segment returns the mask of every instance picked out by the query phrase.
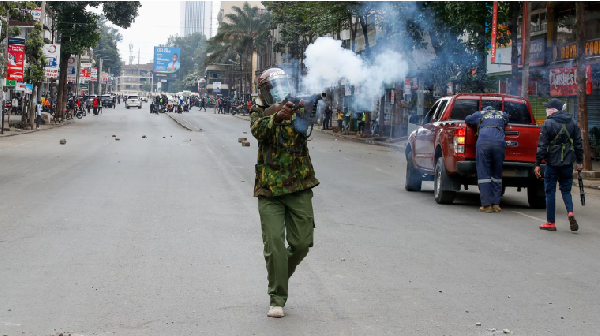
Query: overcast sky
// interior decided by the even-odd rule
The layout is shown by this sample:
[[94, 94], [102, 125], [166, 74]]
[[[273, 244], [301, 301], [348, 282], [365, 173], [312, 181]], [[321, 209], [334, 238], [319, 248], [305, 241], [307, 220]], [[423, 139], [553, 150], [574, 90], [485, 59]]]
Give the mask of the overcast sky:
[[179, 34], [181, 22], [180, 17], [180, 1], [141, 1], [142, 6], [138, 11], [138, 16], [128, 29], [118, 28], [123, 36], [123, 41], [117, 44], [123, 61], [129, 64], [129, 43], [133, 44], [133, 56], [135, 56], [134, 63], [138, 63], [138, 48], [140, 52], [140, 63], [148, 63], [152, 61], [153, 57], [153, 47], [166, 43], [169, 36]]

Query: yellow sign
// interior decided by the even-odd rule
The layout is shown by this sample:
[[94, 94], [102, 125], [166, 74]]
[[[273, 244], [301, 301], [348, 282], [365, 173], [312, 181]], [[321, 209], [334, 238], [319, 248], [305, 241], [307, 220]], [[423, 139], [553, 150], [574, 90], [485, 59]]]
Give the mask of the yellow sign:
[[[577, 57], [577, 43], [569, 43], [571, 44], [562, 45], [553, 47], [553, 61], [559, 61], [564, 60], [573, 59]], [[586, 57], [593, 57], [600, 56], [600, 38], [595, 40], [591, 40], [586, 42], [584, 48]]]

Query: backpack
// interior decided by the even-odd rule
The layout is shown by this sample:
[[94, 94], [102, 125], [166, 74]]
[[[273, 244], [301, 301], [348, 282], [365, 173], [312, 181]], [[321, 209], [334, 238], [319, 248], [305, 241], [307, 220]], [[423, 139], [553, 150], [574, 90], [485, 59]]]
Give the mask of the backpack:
[[[549, 152], [551, 148], [556, 147], [560, 147], [561, 149], [561, 161], [563, 161], [565, 152], [566, 145], [570, 143], [571, 146], [569, 150], [573, 150], [573, 140], [571, 136], [566, 127], [566, 123], [561, 123], [562, 126], [560, 130], [554, 138], [554, 139], [550, 141], [549, 145], [547, 148], [547, 152]], [[557, 143], [560, 137], [563, 132], [567, 136], [569, 141], [567, 142]]]

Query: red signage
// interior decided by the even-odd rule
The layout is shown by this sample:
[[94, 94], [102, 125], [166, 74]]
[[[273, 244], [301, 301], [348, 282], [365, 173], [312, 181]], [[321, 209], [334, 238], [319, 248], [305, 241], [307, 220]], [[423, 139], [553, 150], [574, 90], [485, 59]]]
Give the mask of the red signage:
[[[577, 85], [576, 81], [577, 73], [577, 67], [566, 67], [564, 68], [550, 69], [550, 92], [552, 97], [563, 96], [577, 96]], [[592, 94], [592, 76], [591, 67], [589, 64], [586, 68], [586, 94]]]
[[81, 68], [80, 71], [80, 78], [90, 78], [90, 69], [88, 68]]
[[14, 38], [9, 38], [8, 52], [7, 61], [7, 80], [23, 81], [23, 77], [25, 58], [25, 50], [24, 39]]
[[491, 63], [493, 64], [495, 63], [496, 49], [496, 43], [497, 23], [498, 2], [494, 1], [493, 6], [492, 28], [491, 39]]

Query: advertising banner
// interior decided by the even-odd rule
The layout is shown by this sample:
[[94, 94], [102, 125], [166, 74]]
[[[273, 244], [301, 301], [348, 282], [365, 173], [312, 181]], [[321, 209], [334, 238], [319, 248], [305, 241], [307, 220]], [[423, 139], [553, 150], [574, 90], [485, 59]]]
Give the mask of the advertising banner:
[[96, 82], [97, 80], [97, 69], [98, 68], [94, 67], [90, 69], [90, 79], [92, 82]]
[[345, 85], [345, 96], [351, 96], [352, 94], [352, 92], [351, 85]]
[[153, 70], [155, 79], [173, 79], [178, 78], [178, 75], [180, 67], [180, 57], [181, 55], [180, 48], [162, 47], [154, 47], [154, 63]]
[[[577, 96], [577, 86], [576, 82], [577, 72], [577, 67], [565, 67], [563, 68], [550, 69], [550, 92], [552, 97], [565, 96]], [[586, 94], [592, 94], [592, 74], [591, 67], [589, 64], [586, 68]]]
[[41, 20], [41, 7], [40, 7], [33, 9], [30, 11], [34, 20], [35, 21], [40, 22]]
[[496, 55], [496, 44], [497, 26], [497, 22], [498, 2], [494, 0], [493, 7], [492, 25], [491, 40], [491, 53], [490, 51], [491, 59], [491, 63], [495, 63]]
[[73, 55], [72, 54], [68, 61], [67, 76], [67, 82], [74, 82], [77, 80], [76, 79], [77, 57]]
[[157, 84], [157, 92], [161, 92], [162, 90], [162, 84], [163, 83], [159, 82]]
[[23, 81], [23, 76], [25, 61], [25, 44], [24, 46], [25, 40], [20, 38], [9, 38], [8, 46], [7, 67], [7, 79], [10, 80]]
[[82, 83], [86, 83], [89, 81], [90, 81], [91, 76], [90, 69], [88, 68], [80, 68], [79, 82]]
[[213, 82], [213, 93], [220, 93], [221, 91], [221, 82]]
[[56, 78], [58, 77], [60, 57], [60, 44], [45, 44], [43, 48], [43, 52], [46, 60], [45, 71], [45, 78]]
[[102, 72], [101, 75], [101, 83], [104, 84], [108, 83], [108, 73], [104, 72]]
[[15, 91], [25, 91], [25, 83], [23, 82], [17, 81], [15, 87]]
[[25, 93], [27, 94], [31, 94], [33, 89], [33, 84], [27, 83], [25, 83]]
[[85, 62], [87, 63], [82, 62], [80, 65], [81, 68], [91, 68], [92, 64], [93, 63]]
[[[533, 67], [534, 66], [540, 66], [545, 64], [546, 39], [544, 35], [544, 37], [539, 39], [531, 40], [530, 43], [529, 65]], [[521, 58], [521, 43], [517, 43], [517, 49], [519, 54], [519, 58]], [[522, 67], [522, 64], [518, 66]]]

